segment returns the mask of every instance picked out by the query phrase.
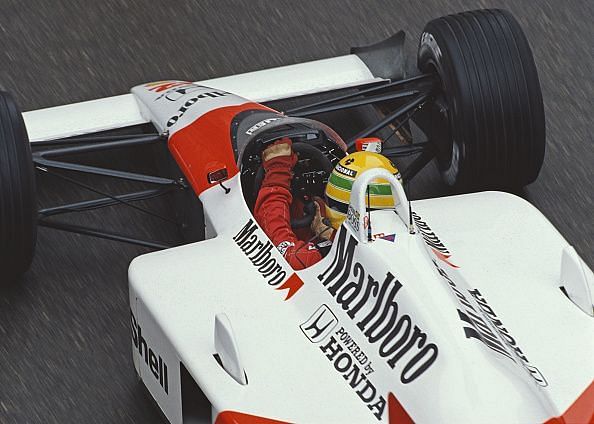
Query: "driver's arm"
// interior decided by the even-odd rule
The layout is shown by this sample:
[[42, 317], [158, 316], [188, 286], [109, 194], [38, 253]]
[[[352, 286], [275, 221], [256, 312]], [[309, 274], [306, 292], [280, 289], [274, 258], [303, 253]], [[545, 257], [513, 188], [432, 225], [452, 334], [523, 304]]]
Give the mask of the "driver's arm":
[[262, 155], [265, 176], [255, 204], [254, 211], [255, 219], [292, 267], [297, 270], [305, 268], [318, 262], [322, 257], [314, 244], [298, 240], [291, 228], [290, 206], [292, 202], [292, 195], [290, 189], [293, 168], [297, 159], [291, 148], [291, 142], [287, 137], [278, 141], [264, 151]]

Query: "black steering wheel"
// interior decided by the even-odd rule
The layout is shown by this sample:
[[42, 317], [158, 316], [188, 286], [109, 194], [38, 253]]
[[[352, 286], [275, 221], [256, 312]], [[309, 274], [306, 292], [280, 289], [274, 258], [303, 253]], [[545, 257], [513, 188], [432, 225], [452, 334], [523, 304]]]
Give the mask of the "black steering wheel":
[[[293, 170], [293, 176], [291, 184], [291, 192], [293, 196], [299, 198], [304, 202], [304, 217], [296, 219], [291, 219], [291, 227], [294, 229], [305, 228], [311, 225], [316, 212], [315, 204], [312, 199], [316, 195], [320, 196], [324, 193], [325, 185], [329, 176], [333, 169], [332, 161], [319, 149], [305, 142], [294, 142], [292, 148], [298, 157], [298, 160]], [[264, 176], [264, 167], [260, 165], [254, 181], [254, 198], [257, 198]]]

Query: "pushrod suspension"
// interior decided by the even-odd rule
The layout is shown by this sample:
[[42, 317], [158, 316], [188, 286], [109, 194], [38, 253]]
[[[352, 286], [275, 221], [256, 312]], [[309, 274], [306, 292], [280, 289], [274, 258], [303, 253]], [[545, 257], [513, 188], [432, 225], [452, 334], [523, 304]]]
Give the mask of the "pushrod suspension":
[[407, 182], [420, 172], [435, 156], [432, 150], [430, 148], [423, 150], [421, 154], [410, 163], [406, 169], [404, 169], [401, 175], [404, 182]]
[[426, 149], [430, 148], [431, 144], [430, 142], [423, 142], [419, 143], [414, 144], [397, 146], [385, 148], [382, 149], [382, 155], [390, 158], [394, 157], [409, 156], [415, 154], [424, 152]]
[[431, 95], [427, 93], [423, 93], [413, 99], [400, 107], [380, 121], [370, 126], [354, 136], [346, 143], [348, 149], [352, 148], [355, 144], [357, 139], [366, 137], [374, 133], [388, 125], [392, 122], [416, 108], [426, 101]]

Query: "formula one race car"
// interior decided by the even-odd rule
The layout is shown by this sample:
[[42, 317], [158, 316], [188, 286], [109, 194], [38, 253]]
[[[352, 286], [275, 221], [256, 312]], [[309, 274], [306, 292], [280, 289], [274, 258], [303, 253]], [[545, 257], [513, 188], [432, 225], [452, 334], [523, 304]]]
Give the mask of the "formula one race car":
[[[514, 17], [501, 10], [482, 10], [437, 18], [426, 25], [420, 40], [416, 74], [405, 75], [402, 53], [403, 32], [375, 45], [353, 49], [351, 55], [201, 82], [163, 81], [135, 86], [129, 95], [25, 113], [23, 121], [11, 97], [3, 93], [0, 108], [0, 260], [5, 278], [25, 273], [33, 255], [36, 225], [164, 249], [135, 258], [129, 269], [130, 305], [133, 356], [136, 372], [167, 419], [173, 423], [211, 421], [219, 423], [260, 422], [352, 423], [371, 422], [594, 422], [594, 347], [593, 274], [577, 253], [533, 206], [512, 194], [490, 191], [410, 202], [406, 197], [405, 184], [434, 158], [446, 183], [460, 191], [514, 189], [535, 181], [545, 156], [544, 113], [537, 72], [527, 41]], [[335, 164], [353, 149], [382, 149], [383, 154], [396, 162], [403, 156], [419, 154], [402, 172], [403, 183], [384, 169], [372, 169], [349, 177], [352, 187], [346, 220], [336, 233], [330, 252], [317, 265], [295, 272], [253, 218], [252, 209], [263, 175], [260, 153], [283, 136], [291, 139], [298, 158], [291, 190], [297, 200], [321, 194]], [[56, 221], [54, 215], [146, 199], [174, 191], [196, 196], [191, 221], [201, 230], [196, 242], [176, 247]], [[36, 210], [34, 167], [38, 176], [84, 173], [145, 182], [159, 188]], [[146, 144], [166, 145], [184, 176], [157, 177], [65, 161], [64, 157]], [[377, 122], [345, 141], [329, 127], [306, 116], [374, 104], [382, 113]], [[395, 208], [369, 211], [366, 204], [367, 186], [379, 177], [388, 181]], [[152, 135], [82, 135], [150, 123], [157, 131]], [[281, 112], [264, 105], [278, 99], [308, 99], [317, 94], [316, 101]], [[402, 143], [355, 143], [387, 127]], [[306, 213], [294, 226], [307, 225], [313, 217]]]

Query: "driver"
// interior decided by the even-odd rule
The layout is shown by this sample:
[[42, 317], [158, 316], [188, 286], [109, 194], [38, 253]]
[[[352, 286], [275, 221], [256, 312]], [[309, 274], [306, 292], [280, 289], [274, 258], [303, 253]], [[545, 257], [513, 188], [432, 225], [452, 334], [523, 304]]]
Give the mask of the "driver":
[[298, 158], [292, 150], [292, 144], [290, 138], [282, 138], [265, 149], [262, 154], [262, 159], [265, 175], [254, 208], [255, 219], [277, 248], [295, 270], [303, 269], [317, 263], [323, 256], [314, 241], [323, 244], [328, 244], [333, 234], [333, 229], [324, 222], [320, 207], [321, 199], [315, 199], [316, 212], [310, 227], [310, 236], [305, 241], [300, 239], [293, 231], [290, 224], [291, 216], [291, 206], [293, 199], [290, 189], [292, 177], [292, 170]]
[[[291, 191], [292, 170], [298, 158], [292, 150], [292, 141], [285, 137], [268, 146], [262, 153], [262, 159], [265, 175], [254, 208], [255, 219], [288, 262], [296, 270], [303, 269], [317, 263], [322, 257], [321, 249], [325, 249], [330, 245], [335, 232], [345, 219], [350, 197], [350, 188], [356, 175], [370, 168], [382, 167], [400, 179], [399, 172], [390, 160], [380, 154], [363, 151], [350, 154], [342, 159], [331, 174], [326, 190], [327, 205], [319, 198], [314, 199], [316, 211], [308, 233], [298, 237], [290, 226], [293, 197]], [[371, 209], [393, 208], [394, 204], [390, 188], [386, 181], [380, 179], [369, 184], [369, 202]]]

